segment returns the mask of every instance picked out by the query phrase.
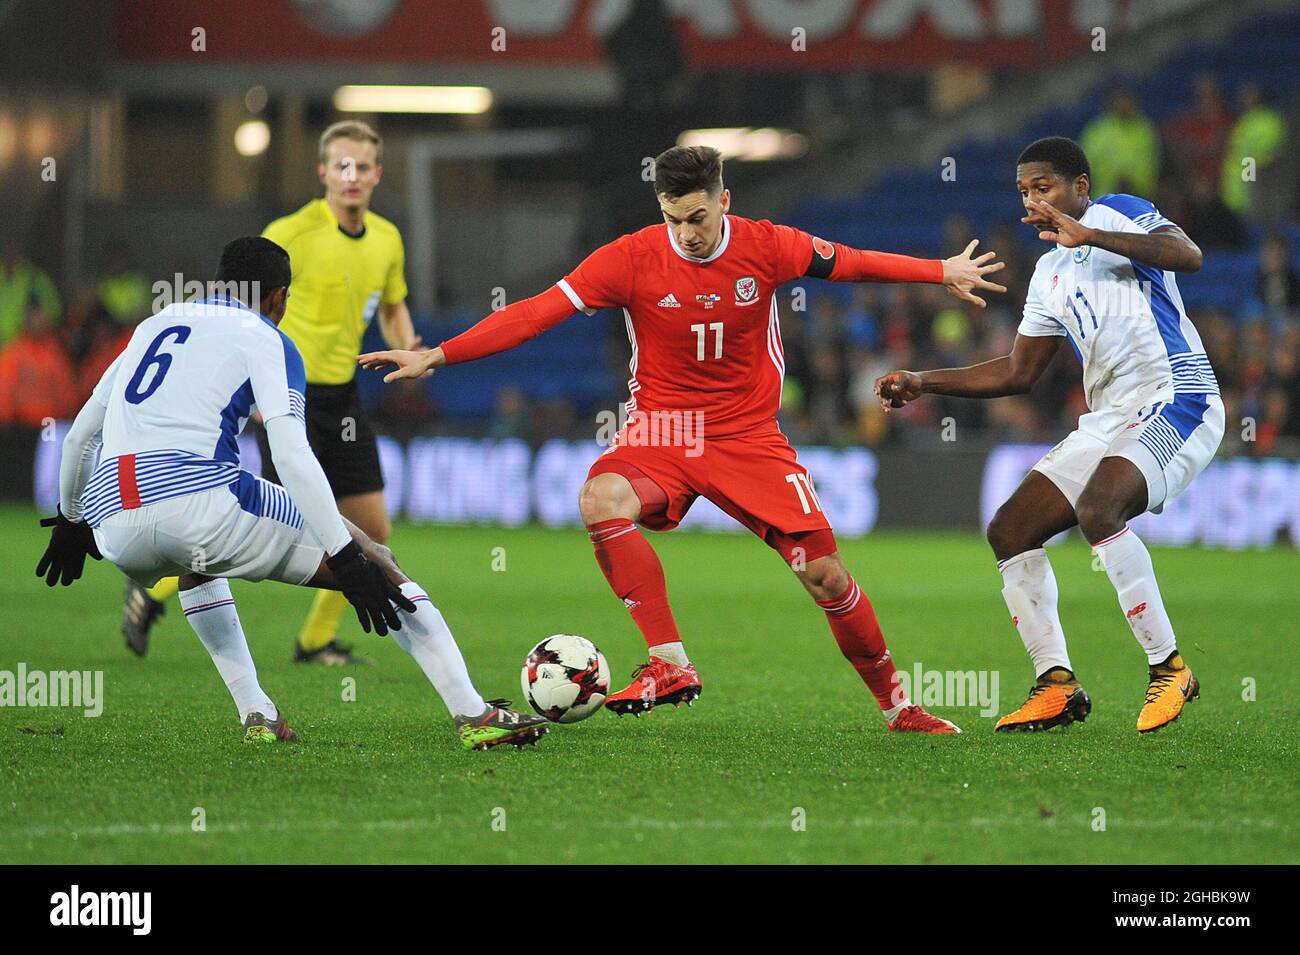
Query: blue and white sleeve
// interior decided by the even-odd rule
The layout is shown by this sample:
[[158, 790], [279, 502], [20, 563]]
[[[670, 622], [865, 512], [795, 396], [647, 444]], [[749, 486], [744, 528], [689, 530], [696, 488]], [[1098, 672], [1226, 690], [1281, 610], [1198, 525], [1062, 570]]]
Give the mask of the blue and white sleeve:
[[289, 338], [273, 328], [274, 339], [266, 335], [261, 336], [250, 358], [250, 377], [256, 406], [265, 421], [284, 415], [291, 415], [305, 423], [305, 367], [298, 349]]
[[1099, 205], [1104, 206], [1117, 212], [1134, 225], [1139, 232], [1151, 233], [1166, 228], [1175, 228], [1176, 224], [1162, 215], [1152, 202], [1143, 198], [1126, 194], [1107, 194], [1094, 201]]

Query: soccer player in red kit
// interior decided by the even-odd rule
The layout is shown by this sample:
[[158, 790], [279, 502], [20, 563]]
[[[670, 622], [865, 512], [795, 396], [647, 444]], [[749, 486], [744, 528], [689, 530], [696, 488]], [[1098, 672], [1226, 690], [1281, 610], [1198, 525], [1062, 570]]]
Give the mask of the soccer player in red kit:
[[990, 252], [973, 258], [974, 241], [959, 257], [931, 260], [853, 249], [786, 226], [729, 215], [731, 193], [723, 187], [721, 154], [707, 147], [675, 147], [655, 158], [655, 186], [664, 222], [622, 237], [596, 250], [571, 273], [542, 294], [509, 305], [429, 352], [385, 351], [359, 356], [365, 368], [397, 367], [383, 379], [413, 378], [514, 347], [579, 312], [621, 306], [632, 347], [626, 424], [589, 472], [578, 501], [600, 568], [647, 641], [650, 660], [637, 668], [630, 686], [609, 696], [605, 705], [617, 713], [640, 713], [662, 703], [693, 702], [701, 692], [701, 679], [687, 656], [670, 607], [661, 563], [636, 524], [658, 531], [675, 528], [697, 497], [705, 496], [780, 553], [825, 613], [840, 648], [875, 696], [890, 729], [955, 734], [957, 727], [905, 699], [872, 605], [842, 562], [812, 480], [776, 423], [784, 370], [784, 359], [774, 293], [779, 285], [805, 276], [840, 281], [941, 282], [958, 298], [984, 305], [972, 290], [1006, 291], [984, 277], [1003, 267]]

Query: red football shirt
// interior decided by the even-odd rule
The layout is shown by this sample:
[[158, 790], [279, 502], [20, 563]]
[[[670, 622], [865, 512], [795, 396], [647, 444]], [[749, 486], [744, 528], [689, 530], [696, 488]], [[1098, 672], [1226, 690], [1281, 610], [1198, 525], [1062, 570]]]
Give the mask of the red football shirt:
[[655, 224], [600, 247], [548, 292], [509, 305], [441, 345], [448, 365], [473, 360], [520, 344], [567, 318], [575, 308], [590, 314], [601, 308], [622, 307], [632, 350], [628, 412], [699, 412], [708, 437], [725, 437], [772, 424], [778, 410], [784, 371], [784, 357], [774, 293], [779, 285], [803, 276], [842, 281], [942, 282], [944, 269], [940, 261], [849, 248], [791, 227], [727, 215], [717, 250], [706, 258], [693, 258], [678, 248], [667, 223]]
[[805, 275], [814, 251], [812, 235], [791, 227], [727, 215], [718, 247], [707, 259], [693, 258], [678, 248], [668, 224], [650, 226], [597, 249], [558, 284], [575, 308], [590, 313], [605, 307], [622, 307], [631, 346], [628, 412], [681, 411], [701, 412], [706, 436], [729, 436], [770, 423], [778, 411], [784, 371], [784, 357], [774, 294], [778, 286]]

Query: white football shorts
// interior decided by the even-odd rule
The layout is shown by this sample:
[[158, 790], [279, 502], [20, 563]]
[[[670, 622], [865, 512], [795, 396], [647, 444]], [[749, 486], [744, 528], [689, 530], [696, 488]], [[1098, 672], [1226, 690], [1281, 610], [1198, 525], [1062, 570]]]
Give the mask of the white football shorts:
[[1145, 476], [1148, 488], [1148, 510], [1159, 513], [1167, 503], [1177, 497], [1210, 462], [1219, 448], [1225, 429], [1225, 409], [1219, 396], [1211, 394], [1176, 394], [1170, 400], [1156, 401], [1133, 409], [1092, 411], [1079, 417], [1078, 428], [1044, 456], [1033, 468], [1048, 477], [1062, 492], [1073, 508], [1103, 456], [1121, 456], [1133, 462]]
[[254, 581], [269, 579], [292, 584], [305, 584], [316, 572], [326, 552], [304, 521], [285, 489], [244, 471], [236, 485], [219, 487], [111, 514], [94, 529], [95, 540], [104, 557], [142, 586], [153, 586], [160, 578], [193, 573]]

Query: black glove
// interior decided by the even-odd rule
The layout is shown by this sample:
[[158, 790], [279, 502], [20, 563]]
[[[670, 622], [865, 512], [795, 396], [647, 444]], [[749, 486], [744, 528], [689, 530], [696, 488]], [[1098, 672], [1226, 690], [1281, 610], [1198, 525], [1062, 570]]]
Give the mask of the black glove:
[[380, 635], [387, 635], [390, 629], [401, 630], [401, 621], [393, 605], [412, 614], [417, 611], [415, 606], [388, 577], [380, 567], [366, 558], [356, 541], [352, 541], [334, 555], [326, 558], [326, 562], [336, 579], [343, 594], [354, 607], [363, 630], [369, 634], [372, 628]]
[[36, 568], [36, 576], [45, 578], [48, 586], [53, 587], [61, 580], [63, 586], [69, 586], [83, 575], [85, 557], [89, 555], [97, 561], [103, 558], [95, 542], [92, 529], [83, 521], [72, 521], [66, 518], [59, 509], [54, 517], [42, 519], [39, 526], [53, 528], [50, 541]]

